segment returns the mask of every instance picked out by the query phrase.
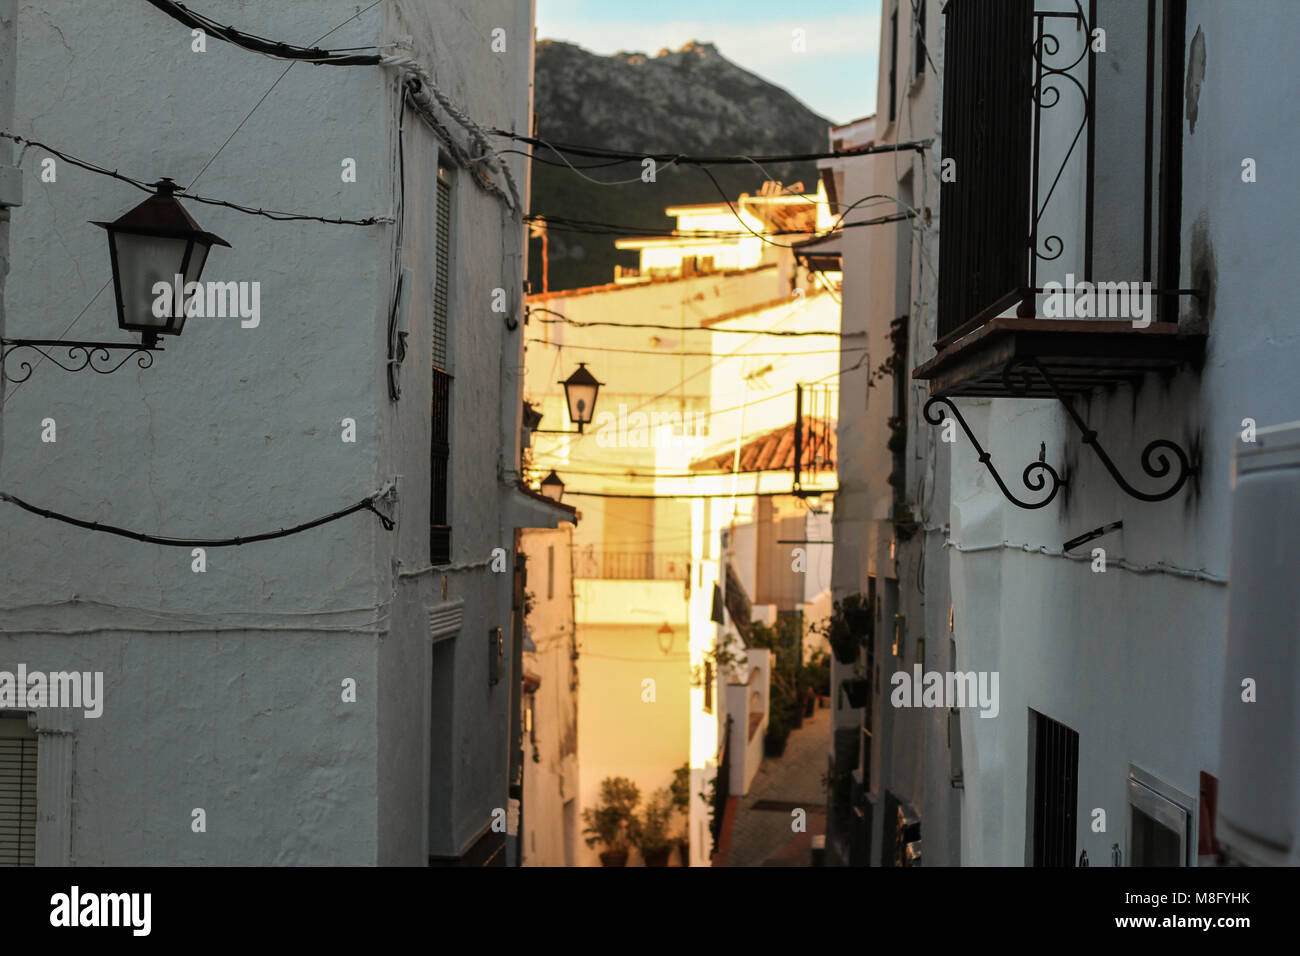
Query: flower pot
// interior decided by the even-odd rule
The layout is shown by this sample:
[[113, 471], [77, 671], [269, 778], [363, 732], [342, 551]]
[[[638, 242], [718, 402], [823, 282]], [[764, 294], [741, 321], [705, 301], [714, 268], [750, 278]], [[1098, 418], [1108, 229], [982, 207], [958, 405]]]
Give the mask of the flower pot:
[[601, 865], [605, 867], [626, 867], [628, 856], [628, 850], [607, 850], [600, 854]]
[[817, 701], [817, 697], [815, 695], [811, 695], [805, 698], [803, 714], [805, 718], [810, 718], [814, 716]]
[[671, 848], [661, 848], [663, 849], [647, 851], [643, 854], [645, 866], [650, 867], [667, 867]]
[[846, 697], [851, 708], [860, 708], [866, 706], [869, 699], [870, 689], [870, 682], [864, 678], [850, 678], [842, 681], [840, 687], [841, 694]]
[[780, 757], [784, 752], [787, 741], [787, 736], [774, 736], [770, 734], [764, 736], [764, 755], [768, 757]]

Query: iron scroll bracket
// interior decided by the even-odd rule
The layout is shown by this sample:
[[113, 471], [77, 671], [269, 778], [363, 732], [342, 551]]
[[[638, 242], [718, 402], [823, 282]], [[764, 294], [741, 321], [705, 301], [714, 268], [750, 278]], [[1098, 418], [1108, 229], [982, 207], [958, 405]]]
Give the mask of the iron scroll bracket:
[[1163, 478], [1173, 473], [1173, 481], [1164, 491], [1146, 492], [1138, 489], [1128, 482], [1099, 441], [1097, 432], [1089, 426], [1076, 409], [1071, 399], [1061, 388], [1050, 371], [1036, 357], [1013, 359], [1004, 367], [1002, 375], [1003, 382], [1009, 392], [1016, 395], [1025, 395], [1032, 384], [1032, 376], [1026, 371], [1016, 372], [1017, 368], [1023, 366], [1031, 368], [1039, 375], [1079, 430], [1084, 444], [1091, 447], [1116, 484], [1129, 496], [1141, 501], [1154, 502], [1167, 500], [1177, 494], [1195, 471], [1188, 454], [1176, 443], [1168, 439], [1159, 438], [1147, 443], [1140, 457], [1141, 469], [1150, 478]]
[[[20, 350], [34, 351], [66, 371], [74, 372], [89, 368], [96, 373], [108, 375], [119, 369], [135, 356], [138, 368], [149, 368], [153, 363], [153, 353], [162, 351], [161, 346], [135, 343], [111, 343], [34, 339], [0, 339], [0, 366], [4, 367], [6, 383], [13, 384], [25, 381], [34, 372], [34, 365]], [[14, 359], [16, 374], [10, 371], [10, 358]], [[114, 353], [123, 353], [120, 358]]]
[[1008, 501], [1020, 508], [1027, 510], [1035, 510], [1050, 504], [1065, 481], [1051, 465], [1042, 460], [1032, 461], [1023, 469], [1022, 481], [1026, 488], [1035, 492], [1041, 491], [1050, 484], [1046, 496], [1037, 502], [1022, 500], [1014, 495], [992, 463], [991, 454], [983, 448], [953, 402], [948, 397], [936, 396], [928, 400], [923, 409], [924, 418], [932, 425], [939, 425], [945, 420], [945, 412], [936, 405], [944, 405], [952, 417], [961, 427], [978, 453], [978, 459], [987, 469]]

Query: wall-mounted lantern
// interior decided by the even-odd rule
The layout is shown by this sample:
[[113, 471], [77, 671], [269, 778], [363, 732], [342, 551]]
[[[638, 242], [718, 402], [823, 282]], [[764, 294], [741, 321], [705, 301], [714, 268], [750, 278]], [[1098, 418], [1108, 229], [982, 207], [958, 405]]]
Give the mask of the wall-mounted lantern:
[[[599, 382], [586, 368], [586, 363], [579, 363], [578, 368], [565, 380], [558, 383], [564, 386], [567, 406], [570, 420], [577, 424], [577, 433], [582, 435], [585, 425], [592, 422], [594, 415], [594, 409], [599, 389], [604, 383]], [[533, 432], [539, 434], [574, 434], [568, 431], [533, 428]]]
[[555, 471], [551, 470], [549, 474], [543, 479], [540, 485], [540, 489], [543, 495], [558, 503], [561, 501], [564, 489], [564, 484]]
[[[199, 280], [212, 245], [230, 246], [228, 242], [202, 229], [175, 197], [176, 183], [166, 178], [153, 185], [157, 193], [112, 222], [91, 222], [108, 232], [119, 327], [127, 331], [140, 331], [145, 347], [156, 345], [159, 334], [180, 335], [185, 320], [184, 287]], [[168, 314], [157, 316], [154, 306], [159, 297], [154, 289], [160, 281], [175, 289]]]
[[579, 433], [583, 432], [584, 426], [593, 420], [594, 408], [601, 383], [586, 369], [585, 363], [579, 363], [578, 367], [567, 379], [560, 383], [564, 386], [570, 420], [577, 424]]
[[674, 630], [666, 620], [657, 631], [657, 637], [660, 650], [666, 655], [670, 654], [673, 647], [675, 635]]
[[[175, 197], [177, 185], [166, 177], [153, 185], [155, 194], [112, 222], [91, 222], [107, 230], [119, 328], [142, 333], [140, 344], [75, 341], [56, 339], [0, 339], [0, 364], [7, 382], [21, 382], [30, 376], [35, 366], [26, 359], [16, 361], [17, 374], [12, 374], [8, 364], [11, 355], [25, 348], [37, 352], [68, 372], [88, 368], [100, 374], [110, 374], [135, 356], [140, 369], [152, 365], [152, 352], [161, 350], [159, 335], [180, 335], [185, 319], [184, 287], [199, 280], [212, 245], [230, 246], [228, 242], [202, 229]], [[166, 283], [171, 292], [164, 315], [155, 314], [155, 303], [163, 300], [154, 290], [157, 283]], [[114, 353], [124, 353], [118, 360]]]

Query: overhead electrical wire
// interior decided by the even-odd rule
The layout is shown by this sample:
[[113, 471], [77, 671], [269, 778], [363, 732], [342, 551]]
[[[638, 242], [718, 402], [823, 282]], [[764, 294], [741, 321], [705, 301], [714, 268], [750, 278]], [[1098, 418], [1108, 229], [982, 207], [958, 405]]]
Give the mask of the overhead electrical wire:
[[33, 505], [11, 494], [0, 492], [0, 500], [11, 503], [33, 514], [89, 530], [111, 534], [143, 542], [176, 547], [215, 547], [236, 546], [293, 535], [342, 518], [362, 510], [370, 511], [378, 517], [386, 530], [392, 530], [395, 525], [394, 520], [381, 512], [373, 504], [390, 493], [387, 487], [346, 508], [286, 529], [227, 538], [178, 538], [159, 536], [77, 518]]
[[[644, 409], [657, 399], [670, 394], [673, 389], [679, 387], [688, 381], [714, 369], [726, 359], [740, 356], [743, 344], [730, 352], [722, 354], [707, 366], [682, 379], [669, 389], [652, 397], [633, 409], [629, 413]], [[564, 446], [550, 450], [550, 454], [555, 455], [567, 454], [570, 448], [585, 435], [581, 433], [570, 437]], [[839, 370], [810, 384], [816, 384], [833, 376], [837, 377], [860, 366], [869, 356], [865, 352], [851, 368]], [[785, 392], [767, 396], [755, 400], [752, 404], [757, 404], [780, 396], [794, 393], [795, 389], [791, 389]], [[708, 418], [716, 414], [721, 414], [736, 409], [725, 409], [703, 413], [700, 417]], [[778, 320], [778, 325], [796, 313], [792, 312]], [[857, 335], [866, 333], [848, 333], [848, 335]], [[803, 307], [808, 305], [805, 299]]]
[[[740, 230], [682, 230], [626, 225], [542, 214], [531, 214], [524, 217], [525, 221], [543, 223], [549, 231], [597, 235], [612, 235], [629, 238], [724, 239], [742, 239], [754, 237], [754, 233]], [[898, 222], [913, 218], [917, 215], [914, 210], [875, 218], [840, 224], [828, 231], [819, 232], [815, 230], [781, 230], [762, 233], [766, 236], [788, 237], [803, 236], [808, 242], [828, 237], [838, 230]]]
[[[559, 349], [573, 349], [598, 352], [653, 355], [669, 358], [690, 357], [716, 357], [717, 352], [705, 351], [674, 351], [667, 349], [626, 349], [592, 346], [570, 343], [561, 343], [531, 336], [527, 341]], [[799, 352], [800, 356], [843, 353], [865, 351], [869, 348], [865, 346], [850, 346], [839, 349], [820, 350]], [[745, 353], [744, 356], [749, 358], [766, 357], [788, 357], [791, 353], [787, 352], [777, 352]]]
[[[285, 43], [238, 30], [231, 26], [225, 26], [172, 0], [145, 0], [150, 4], [173, 19], [193, 29], [197, 28], [246, 50], [277, 59], [325, 65], [379, 65], [381, 58], [379, 48], [371, 46], [336, 50], [328, 50]], [[374, 53], [357, 53], [356, 50], [374, 50]], [[358, 11], [350, 20], [365, 11]], [[372, 7], [383, 0], [376, 0]]]
[[[702, 493], [687, 491], [676, 493], [668, 492], [657, 494], [639, 494], [579, 491], [566, 487], [563, 494], [608, 499], [626, 499], [647, 500], [670, 499], [729, 499], [733, 497], [733, 492], [713, 493]], [[739, 496], [746, 498], [763, 498], [800, 496], [791, 490], [767, 492], [750, 491]], [[837, 494], [837, 488], [803, 489], [802, 494], [810, 497]]]
[[[400, 71], [406, 78], [415, 108], [440, 135], [462, 165], [470, 169], [477, 184], [482, 188], [496, 195], [516, 214], [520, 214], [522, 203], [518, 189], [508, 165], [488, 142], [486, 131], [440, 89], [426, 69], [412, 56], [402, 53], [395, 54], [380, 52], [399, 44], [332, 50], [301, 46], [273, 40], [223, 25], [172, 0], [145, 0], [150, 4], [175, 20], [187, 26], [200, 29], [243, 49], [276, 59], [324, 65], [353, 66], [379, 66]], [[472, 154], [451, 140], [434, 109], [434, 103], [466, 131], [477, 152]], [[349, 22], [383, 1], [375, 0], [343, 22]], [[505, 181], [507, 187], [503, 190], [488, 173], [499, 173]], [[356, 53], [355, 50], [373, 50], [373, 53]]]
[[564, 153], [589, 158], [642, 162], [646, 159], [678, 165], [738, 165], [742, 164], [802, 162], [870, 155], [878, 153], [928, 149], [933, 140], [926, 140], [861, 147], [848, 150], [808, 153], [749, 156], [737, 154], [723, 155], [697, 155], [649, 151], [617, 150], [599, 147], [549, 142], [539, 137], [523, 135], [500, 129], [492, 129], [489, 133], [550, 150], [558, 156]]
[[[313, 221], [327, 224], [364, 226], [393, 223], [394, 219], [390, 217], [368, 217], [364, 219], [331, 218], [312, 215], [268, 210], [190, 193], [183, 189], [178, 189], [173, 193], [177, 197], [204, 204], [229, 208], [237, 211], [278, 221]], [[70, 164], [88, 171], [124, 182], [150, 194], [156, 194], [158, 190], [155, 184], [108, 169], [77, 157], [42, 142], [26, 138], [0, 129], [0, 136], [21, 145], [36, 147]]]
[[838, 331], [762, 330], [728, 328], [705, 326], [673, 326], [664, 324], [644, 323], [628, 323], [573, 320], [556, 311], [533, 305], [526, 307], [526, 314], [541, 312], [558, 317], [553, 319], [535, 319], [541, 324], [563, 324], [578, 328], [588, 328], [605, 327], [635, 329], [649, 329], [682, 332], [696, 332], [744, 334], [755, 336], [763, 335], [781, 337], [825, 336], [843, 338], [867, 335], [865, 332], [842, 333]]

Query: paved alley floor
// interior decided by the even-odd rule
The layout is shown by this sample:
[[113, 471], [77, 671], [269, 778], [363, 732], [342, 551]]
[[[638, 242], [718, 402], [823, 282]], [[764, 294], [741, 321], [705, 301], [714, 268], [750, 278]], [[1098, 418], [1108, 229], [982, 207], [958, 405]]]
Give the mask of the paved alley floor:
[[[826, 798], [822, 782], [827, 766], [830, 737], [831, 709], [819, 709], [788, 737], [785, 753], [779, 758], [765, 757], [747, 794], [736, 798], [729, 836], [726, 832], [718, 866], [811, 866], [811, 836], [825, 832]], [[792, 809], [806, 809], [806, 832], [794, 833]], [[763, 809], [763, 803], [771, 805], [772, 809]]]

